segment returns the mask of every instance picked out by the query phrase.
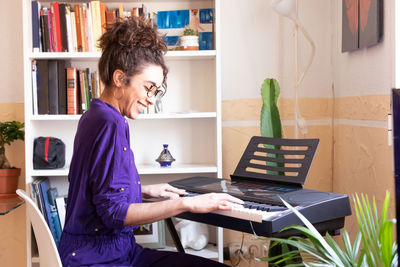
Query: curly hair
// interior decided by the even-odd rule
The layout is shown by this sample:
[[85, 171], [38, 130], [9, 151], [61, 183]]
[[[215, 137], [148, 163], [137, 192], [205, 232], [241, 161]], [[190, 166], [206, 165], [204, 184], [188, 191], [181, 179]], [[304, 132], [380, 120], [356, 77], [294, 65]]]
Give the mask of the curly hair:
[[125, 76], [124, 83], [128, 85], [132, 76], [141, 73], [145, 67], [151, 64], [162, 66], [164, 79], [162, 85], [166, 90], [166, 80], [168, 69], [165, 64], [163, 55], [167, 52], [167, 47], [162, 36], [157, 33], [157, 30], [152, 27], [151, 21], [140, 17], [130, 17], [117, 20], [114, 24], [106, 26], [106, 31], [99, 40], [99, 46], [102, 50], [102, 54], [98, 64], [100, 77], [105, 86], [108, 87], [112, 85], [114, 71], [118, 69], [124, 72]]

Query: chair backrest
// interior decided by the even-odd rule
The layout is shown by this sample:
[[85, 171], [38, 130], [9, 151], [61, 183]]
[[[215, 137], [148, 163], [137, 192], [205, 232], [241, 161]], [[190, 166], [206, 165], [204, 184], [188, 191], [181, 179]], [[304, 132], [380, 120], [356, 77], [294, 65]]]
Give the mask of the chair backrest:
[[16, 192], [19, 196], [25, 200], [26, 205], [28, 213], [35, 235], [38, 247], [40, 260], [40, 267], [62, 267], [62, 265], [57, 248], [52, 235], [48, 226], [42, 214], [32, 199], [28, 196], [26, 192], [20, 189], [19, 188]]

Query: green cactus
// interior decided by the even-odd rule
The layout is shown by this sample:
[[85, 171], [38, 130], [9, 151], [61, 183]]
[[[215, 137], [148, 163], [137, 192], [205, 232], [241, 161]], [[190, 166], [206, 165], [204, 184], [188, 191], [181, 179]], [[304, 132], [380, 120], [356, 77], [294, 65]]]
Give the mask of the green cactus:
[[[264, 81], [261, 88], [261, 92], [263, 103], [262, 107], [261, 112], [260, 124], [261, 136], [265, 137], [282, 138], [282, 129], [279, 111], [277, 104], [278, 99], [280, 92], [280, 88], [278, 83], [276, 79], [267, 78]], [[283, 166], [283, 163], [268, 162], [268, 166]], [[275, 149], [280, 149], [280, 146], [264, 145], [266, 148]], [[282, 154], [270, 154], [267, 156], [274, 157], [282, 157]], [[268, 174], [275, 175], [279, 172], [271, 171], [267, 171]]]
[[261, 92], [263, 103], [261, 113], [260, 128], [261, 126], [261, 136], [267, 137], [282, 138], [282, 130], [280, 117], [279, 110], [277, 106], [277, 103], [280, 92], [280, 88], [278, 83], [275, 79], [271, 79], [267, 78], [262, 85]]

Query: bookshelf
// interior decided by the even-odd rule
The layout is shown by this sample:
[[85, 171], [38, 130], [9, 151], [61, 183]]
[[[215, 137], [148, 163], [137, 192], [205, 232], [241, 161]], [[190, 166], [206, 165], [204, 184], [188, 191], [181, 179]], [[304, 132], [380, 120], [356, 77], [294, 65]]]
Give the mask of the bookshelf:
[[[168, 51], [165, 57], [169, 69], [167, 94], [163, 97], [163, 104], [164, 112], [156, 114], [141, 114], [137, 120], [128, 120], [130, 127], [132, 149], [135, 155], [136, 163], [143, 184], [159, 183], [196, 175], [202, 175], [212, 177], [222, 177], [221, 109], [220, 50], [219, 36], [220, 0], [159, 0], [123, 1], [101, 1], [110, 9], [117, 8], [119, 3], [123, 4], [124, 8], [130, 8], [144, 4], [149, 12], [198, 8], [214, 8], [214, 50], [186, 51]], [[49, 177], [51, 187], [57, 187], [60, 195], [66, 194], [68, 189], [67, 175], [72, 153], [74, 135], [81, 115], [41, 115], [33, 114], [31, 68], [31, 61], [36, 60], [64, 60], [73, 67], [80, 68], [88, 66], [92, 69], [97, 69], [97, 62], [102, 54], [98, 52], [33, 52], [32, 45], [32, 33], [31, 0], [23, 0], [24, 82], [25, 129], [26, 188], [29, 192], [29, 185], [35, 178], [44, 176]], [[62, 139], [66, 146], [66, 165], [63, 169], [49, 170], [34, 170], [32, 165], [33, 147], [33, 140], [39, 136], [52, 136]], [[198, 255], [223, 261], [223, 241], [222, 228], [210, 227], [210, 244], [203, 250], [189, 252]], [[40, 260], [31, 236], [31, 227], [27, 219], [27, 266], [40, 266]], [[155, 160], [161, 151], [163, 144], [169, 144], [169, 149], [176, 160], [170, 168], [160, 168]], [[172, 240], [167, 239], [167, 249], [174, 250]], [[91, 1], [59, 1], [68, 4], [82, 3]], [[44, 6], [49, 6], [50, 1], [38, 1]]]

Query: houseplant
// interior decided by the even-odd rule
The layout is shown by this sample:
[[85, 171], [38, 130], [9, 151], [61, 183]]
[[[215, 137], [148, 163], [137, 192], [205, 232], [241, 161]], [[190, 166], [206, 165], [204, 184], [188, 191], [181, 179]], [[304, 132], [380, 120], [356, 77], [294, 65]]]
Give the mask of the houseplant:
[[[342, 235], [343, 245], [343, 250], [328, 233], [325, 239], [303, 215], [289, 204], [282, 200], [285, 205], [290, 209], [299, 217], [306, 227], [296, 225], [285, 228], [281, 231], [292, 229], [300, 231], [305, 237], [298, 236], [287, 239], [277, 238], [257, 238], [272, 241], [271, 246], [277, 245], [276, 244], [295, 247], [300, 250], [290, 250], [286, 249], [281, 255], [259, 260], [267, 261], [273, 266], [285, 264], [284, 266], [341, 266], [345, 267], [356, 266], [382, 266], [386, 267], [397, 266], [397, 244], [393, 237], [393, 232], [394, 222], [388, 219], [388, 214], [390, 195], [387, 191], [380, 216], [378, 214], [375, 198], [373, 198], [371, 206], [368, 196], [361, 194], [361, 198], [356, 194], [353, 198], [359, 230], [352, 245], [349, 236], [345, 228]], [[300, 251], [303, 263], [294, 263], [294, 260], [300, 258]]]
[[187, 29], [186, 27], [183, 33], [183, 36], [180, 37], [180, 50], [198, 50], [199, 48], [199, 42], [198, 31], [188, 27]]
[[24, 128], [24, 123], [16, 121], [9, 121], [7, 122], [0, 122], [0, 194], [14, 194], [17, 188], [18, 182], [18, 178], [20, 174], [21, 170], [20, 168], [11, 167], [11, 166], [5, 154], [5, 145], [9, 145], [13, 142], [17, 140], [24, 140], [24, 131], [20, 129]]

